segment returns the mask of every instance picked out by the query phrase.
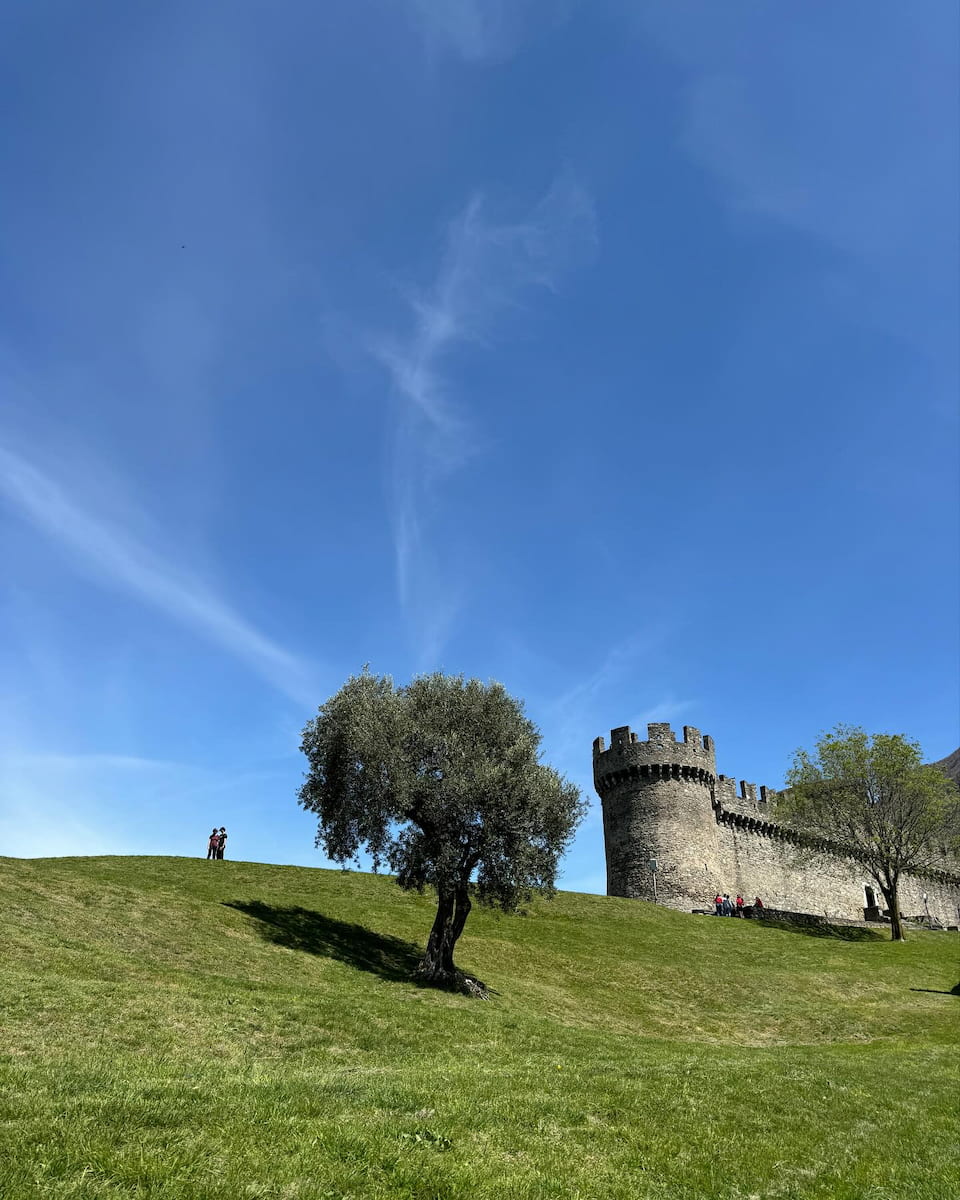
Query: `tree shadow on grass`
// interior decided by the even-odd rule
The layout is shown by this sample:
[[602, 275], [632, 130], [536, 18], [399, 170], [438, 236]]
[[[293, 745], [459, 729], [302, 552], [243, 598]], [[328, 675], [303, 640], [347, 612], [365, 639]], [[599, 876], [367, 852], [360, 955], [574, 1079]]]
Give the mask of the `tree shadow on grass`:
[[826, 938], [851, 942], [888, 941], [883, 932], [860, 926], [833, 925], [828, 923], [804, 924], [773, 920], [764, 920], [763, 925], [781, 930], [818, 938]]
[[911, 991], [955, 996], [960, 998], [960, 981], [953, 988], [948, 991], [939, 989], [917, 988], [910, 988]]
[[303, 952], [336, 959], [389, 981], [411, 981], [422, 953], [418, 946], [389, 935], [377, 933], [360, 925], [343, 922], [309, 909], [269, 905], [260, 901], [237, 901], [223, 903], [258, 921], [260, 935], [269, 942]]

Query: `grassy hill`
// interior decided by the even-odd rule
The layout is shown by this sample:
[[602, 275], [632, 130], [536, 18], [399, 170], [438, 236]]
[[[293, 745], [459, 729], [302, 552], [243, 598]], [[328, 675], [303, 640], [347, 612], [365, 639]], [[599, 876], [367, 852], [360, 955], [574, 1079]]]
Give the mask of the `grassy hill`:
[[432, 919], [431, 899], [405, 896], [390, 879], [309, 869], [167, 858], [1, 859], [2, 963], [0, 970], [0, 1196], [249, 1200], [360, 1197], [637, 1200], [952, 1199], [959, 1194], [957, 1084], [959, 940], [956, 934], [918, 934], [908, 943], [816, 937], [735, 921], [681, 915], [636, 902], [565, 893], [517, 918], [473, 910], [461, 945], [459, 961], [498, 992], [489, 1003], [423, 990], [407, 978]]

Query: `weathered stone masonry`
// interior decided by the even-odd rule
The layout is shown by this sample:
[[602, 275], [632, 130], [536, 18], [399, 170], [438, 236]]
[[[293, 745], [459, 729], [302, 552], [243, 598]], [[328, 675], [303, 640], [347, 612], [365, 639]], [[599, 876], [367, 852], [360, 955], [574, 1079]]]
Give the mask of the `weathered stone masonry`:
[[[819, 913], [835, 918], [862, 919], [878, 890], [863, 866], [841, 848], [812, 838], [777, 821], [774, 792], [749, 784], [716, 774], [713, 740], [688, 726], [679, 742], [668, 723], [648, 724], [648, 741], [640, 741], [628, 726], [612, 730], [609, 750], [602, 737], [595, 740], [593, 750], [595, 785], [602, 803], [609, 895], [646, 899], [684, 911], [711, 906], [716, 893], [742, 894], [749, 904], [758, 894], [770, 908]], [[928, 913], [948, 926], [960, 920], [960, 863], [944, 860], [942, 870], [906, 877], [901, 884], [901, 910], [907, 917]], [[651, 859], [657, 863], [655, 896]]]

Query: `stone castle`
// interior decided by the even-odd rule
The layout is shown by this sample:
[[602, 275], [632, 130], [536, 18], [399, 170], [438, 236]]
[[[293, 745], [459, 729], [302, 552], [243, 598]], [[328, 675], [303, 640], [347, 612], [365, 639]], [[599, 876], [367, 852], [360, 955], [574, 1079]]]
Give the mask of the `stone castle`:
[[[667, 722], [648, 724], [648, 740], [642, 741], [626, 726], [611, 730], [609, 750], [600, 736], [593, 744], [594, 780], [602, 804], [608, 895], [650, 900], [683, 911], [711, 908], [716, 893], [742, 894], [749, 905], [759, 895], [766, 907], [822, 915], [832, 919], [879, 919], [883, 898], [861, 862], [777, 820], [775, 792], [761, 787], [716, 774], [713, 739], [686, 725], [680, 742]], [[902, 878], [899, 903], [904, 917], [927, 916], [954, 927], [960, 919], [960, 862], [944, 859], [942, 869]]]

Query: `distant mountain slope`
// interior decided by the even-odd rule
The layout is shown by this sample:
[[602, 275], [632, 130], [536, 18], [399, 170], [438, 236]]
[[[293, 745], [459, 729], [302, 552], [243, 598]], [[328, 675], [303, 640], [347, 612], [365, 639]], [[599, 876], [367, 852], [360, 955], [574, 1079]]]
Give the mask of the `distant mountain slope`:
[[940, 769], [950, 778], [955, 782], [960, 783], [960, 748], [959, 748], [943, 759], [932, 764]]

